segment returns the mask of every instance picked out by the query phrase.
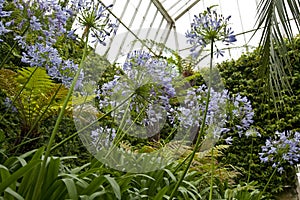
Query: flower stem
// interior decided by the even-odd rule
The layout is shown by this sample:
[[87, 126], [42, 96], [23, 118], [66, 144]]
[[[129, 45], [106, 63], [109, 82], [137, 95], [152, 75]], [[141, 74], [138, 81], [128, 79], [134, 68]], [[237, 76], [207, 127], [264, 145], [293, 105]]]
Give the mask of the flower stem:
[[[187, 165], [185, 168], [183, 173], [180, 178], [177, 182], [171, 194], [169, 199], [172, 200], [173, 196], [174, 198], [175, 193], [178, 189], [185, 176], [186, 175], [189, 168], [198, 149], [200, 145], [202, 136], [204, 132], [206, 117], [207, 115], [210, 98], [210, 95], [212, 83], [212, 69], [213, 51], [213, 45], [214, 41], [212, 38], [211, 43], [211, 49], [210, 68], [209, 81], [208, 88], [208, 92], [206, 101], [206, 105], [203, 117], [203, 122], [202, 120], [201, 126], [197, 139], [196, 143], [188, 161]], [[212, 175], [213, 177], [213, 174]]]
[[55, 125], [48, 143], [44, 158], [41, 167], [37, 180], [36, 187], [33, 194], [33, 200], [37, 200], [40, 199], [42, 184], [43, 186], [43, 180], [47, 177], [44, 177], [46, 168], [47, 160], [50, 154], [51, 148], [55, 140], [55, 137], [58, 131], [59, 125], [63, 117], [64, 112], [67, 106], [70, 99], [76, 83], [79, 77], [81, 71], [84, 65], [84, 61], [87, 55], [88, 49], [88, 37], [86, 37], [84, 48], [84, 52], [83, 53], [82, 58], [75, 76], [73, 80], [69, 90], [59, 114], [57, 119]]
[[[260, 191], [258, 199], [261, 199], [263, 194], [265, 191], [270, 182], [278, 169], [279, 164], [278, 166], [277, 164], [273, 171], [269, 179], [268, 180], [268, 181], [261, 192]], [[282, 163], [283, 159], [282, 157], [279, 162], [280, 163]]]
[[273, 172], [270, 177], [268, 181], [261, 192], [259, 194], [258, 199], [261, 199], [263, 194], [265, 191], [268, 185], [275, 174], [277, 170], [278, 166], [276, 166], [274, 170], [273, 171]]
[[128, 96], [125, 100], [115, 107], [97, 119], [88, 125], [74, 133], [51, 148], [51, 151], [55, 150], [57, 148], [62, 145], [76, 136], [80, 133], [84, 131], [92, 126], [99, 121], [104, 118], [117, 109], [129, 100], [134, 94], [133, 92], [132, 94]]
[[[207, 114], [209, 104], [209, 100], [212, 84], [212, 70], [213, 54], [213, 46], [214, 41], [212, 38], [211, 43], [210, 61], [209, 76], [209, 82], [207, 98], [206, 108], [206, 112]], [[214, 160], [213, 162], [214, 156], [213, 151], [214, 149], [212, 145], [211, 154], [212, 165], [211, 168], [211, 174], [210, 187], [210, 191], [209, 200], [212, 200], [213, 188], [213, 184], [214, 168]], [[205, 116], [204, 122], [205, 124], [206, 114]]]
[[251, 173], [250, 175], [252, 161], [253, 147], [253, 138], [252, 136], [251, 147], [251, 151], [249, 164], [248, 173], [247, 184], [248, 184], [250, 180], [250, 177]]

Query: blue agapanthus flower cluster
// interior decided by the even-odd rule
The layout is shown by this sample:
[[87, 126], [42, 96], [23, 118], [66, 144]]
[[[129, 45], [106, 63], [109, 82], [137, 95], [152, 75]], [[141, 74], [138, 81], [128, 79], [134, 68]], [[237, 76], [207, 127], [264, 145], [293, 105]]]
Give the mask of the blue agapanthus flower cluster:
[[114, 128], [104, 127], [100, 127], [96, 129], [91, 131], [91, 144], [97, 149], [95, 150], [100, 150], [103, 148], [107, 148], [111, 146], [113, 141], [116, 136], [116, 131]]
[[[14, 39], [22, 50], [22, 56], [21, 61], [33, 67], [36, 66], [45, 67], [49, 75], [54, 79], [61, 81], [66, 87], [70, 86], [74, 76], [78, 69], [78, 64], [74, 63], [74, 61], [62, 57], [55, 46], [58, 40], [62, 37], [76, 39], [75, 30], [70, 30], [68, 23], [72, 21], [79, 13], [83, 15], [86, 13], [90, 13], [92, 8], [97, 9], [97, 14], [89, 16], [92, 18], [82, 19], [81, 25], [90, 28], [92, 33], [98, 38], [100, 39], [101, 44], [104, 44], [104, 40], [109, 36], [112, 31], [116, 31], [117, 26], [113, 25], [110, 21], [109, 16], [106, 12], [107, 8], [99, 4], [95, 5], [87, 2], [89, 1], [73, 0], [72, 3], [74, 4], [64, 5], [59, 1], [55, 0], [37, 0], [33, 1], [19, 0], [13, 0], [16, 10], [16, 14], [20, 14], [21, 21], [13, 27], [17, 31], [13, 31]], [[3, 11], [4, 0], [0, 0], [0, 17], [9, 17], [13, 11]], [[2, 18], [1, 18], [0, 27], [0, 36], [11, 31], [5, 28], [13, 23], [5, 23], [4, 25]], [[97, 26], [98, 33], [94, 31], [94, 27], [89, 24], [91, 20], [103, 22]], [[84, 74], [82, 70], [76, 86], [76, 87], [80, 87]], [[97, 5], [97, 8], [92, 7]]]
[[[19, 35], [15, 35], [15, 39], [24, 51], [22, 53], [22, 57], [21, 61], [30, 65], [31, 66], [36, 66], [45, 67], [50, 77], [60, 81], [67, 87], [69, 87], [78, 68], [78, 64], [76, 64], [71, 60], [62, 58], [55, 46], [58, 38], [64, 35], [70, 36], [71, 31], [66, 29], [68, 21], [73, 15], [74, 11], [66, 6], [61, 6], [58, 1], [37, 0], [30, 5], [24, 1], [15, 1], [16, 6], [28, 16], [19, 24], [20, 30], [28, 28], [28, 32], [34, 33], [35, 38], [32, 43], [32, 35], [29, 41], [26, 34], [23, 36]], [[83, 77], [83, 71], [76, 85], [78, 88]]]
[[113, 5], [110, 5], [106, 7], [101, 3], [99, 1], [89, 0], [84, 1], [80, 0], [72, 0], [72, 5], [76, 5], [75, 8], [76, 12], [79, 13], [77, 22], [75, 24], [76, 27], [80, 28], [83, 32], [83, 37], [85, 37], [87, 33], [87, 28], [89, 29], [90, 35], [93, 39], [92, 43], [93, 42], [97, 42], [96, 41], [103, 45], [106, 45], [106, 41], [105, 43], [106, 38], [112, 34], [116, 34], [119, 24], [117, 20], [114, 22], [111, 21], [110, 16], [108, 9], [111, 9]]
[[[239, 94], [235, 96], [230, 96], [228, 90], [224, 90], [221, 92], [214, 91], [212, 88], [210, 95], [210, 100], [208, 105], [208, 109], [205, 123], [208, 127], [207, 131], [212, 132], [215, 138], [218, 138], [222, 135], [226, 136], [226, 133], [231, 132], [238, 133], [240, 137], [243, 135], [249, 136], [249, 132], [247, 132], [254, 121], [253, 120], [254, 113], [252, 109], [251, 102], [245, 97], [241, 97]], [[180, 107], [178, 111], [180, 112], [179, 119], [186, 127], [199, 126], [203, 120], [203, 114], [205, 110], [206, 106], [206, 99], [208, 92], [208, 88], [204, 85], [189, 90], [185, 98], [185, 107]], [[224, 140], [228, 143], [232, 143], [232, 139], [233, 138], [229, 137]]]
[[[54, 0], [49, 1], [45, 0], [36, 0], [30, 3], [24, 0], [14, 0], [15, 5], [22, 13], [23, 20], [18, 24], [18, 30], [26, 30], [31, 33], [38, 33], [30, 36], [35, 38], [33, 39], [38, 42], [43, 42], [50, 46], [56, 43], [57, 39], [61, 36], [70, 32], [70, 30], [67, 30], [67, 23], [69, 19], [73, 16], [74, 11], [66, 6], [60, 5], [58, 1]], [[32, 42], [27, 41], [25, 36], [16, 35], [16, 39], [22, 43], [22, 40], [27, 43], [32, 44]]]
[[[71, 85], [74, 76], [78, 69], [78, 64], [75, 64], [72, 60], [68, 59], [69, 60], [63, 60], [59, 53], [57, 49], [44, 43], [36, 43], [26, 47], [27, 51], [23, 53], [21, 61], [28, 64], [33, 67], [36, 66], [45, 67], [47, 71], [49, 76], [60, 81], [67, 87]], [[82, 70], [76, 85], [76, 88], [80, 87], [82, 81], [84, 77], [84, 74]]]
[[[230, 44], [236, 41], [236, 38], [232, 29], [228, 24], [231, 17], [230, 15], [226, 18], [221, 15], [217, 14], [216, 10], [211, 10], [211, 8], [207, 8], [207, 10], [197, 16], [197, 15], [194, 16], [193, 23], [191, 23], [191, 30], [186, 32], [186, 36], [188, 43], [192, 45], [191, 51], [196, 55], [198, 51], [196, 51], [199, 47], [202, 48], [206, 46], [207, 44], [218, 41], [221, 41], [226, 44]], [[215, 54], [218, 56], [220, 55], [223, 56], [223, 51], [217, 48], [216, 45], [217, 50]]]
[[[122, 104], [125, 99], [130, 96], [131, 98], [110, 115], [119, 122], [125, 119], [122, 129], [141, 138], [149, 137], [158, 132], [164, 123], [164, 121], [171, 111], [171, 107], [169, 102], [170, 98], [174, 97], [176, 93], [173, 84], [173, 79], [176, 75], [170, 66], [168, 66], [167, 62], [154, 57], [150, 54], [141, 50], [137, 50], [128, 54], [127, 59], [123, 66], [124, 76], [115, 76], [113, 80], [100, 86], [96, 92], [99, 100], [99, 109], [105, 109], [114, 108]], [[132, 112], [139, 113], [140, 117], [136, 116], [131, 116]], [[134, 117], [140, 118], [137, 121]], [[134, 123], [138, 126], [133, 126]]]
[[286, 163], [292, 165], [299, 163], [300, 155], [300, 133], [298, 132], [294, 132], [294, 133], [290, 131], [280, 132], [276, 131], [275, 133], [275, 137], [266, 140], [265, 144], [266, 145], [261, 147], [263, 152], [259, 153], [259, 154], [261, 162], [268, 163], [266, 162], [272, 163], [272, 167], [277, 167], [278, 172], [282, 173], [284, 169], [282, 165]]
[[12, 12], [10, 11], [6, 11], [2, 9], [4, 9], [4, 5], [5, 1], [4, 0], [0, 0], [0, 20], [1, 18], [0, 25], [0, 42], [4, 42], [3, 41], [1, 38], [1, 36], [11, 31], [9, 28], [9, 26], [11, 26], [14, 22], [13, 20], [5, 22], [2, 19], [6, 18], [10, 16]]
[[[175, 96], [175, 90], [172, 84], [173, 79], [177, 76], [177, 74], [172, 67], [168, 65], [167, 61], [162, 59], [156, 58], [147, 52], [139, 50], [135, 50], [127, 55], [127, 58], [123, 66], [123, 69], [130, 79], [141, 81], [137, 87], [141, 87], [141, 84], [146, 84], [142, 81], [148, 81], [162, 86], [162, 91], [164, 95], [160, 97], [164, 100], [166, 95], [168, 98]], [[142, 75], [142, 79], [138, 78]]]

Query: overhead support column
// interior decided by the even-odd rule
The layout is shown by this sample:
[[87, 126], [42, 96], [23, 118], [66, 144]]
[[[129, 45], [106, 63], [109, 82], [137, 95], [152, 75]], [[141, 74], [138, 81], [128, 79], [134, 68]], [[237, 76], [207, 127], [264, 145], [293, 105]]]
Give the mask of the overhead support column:
[[173, 19], [176, 21], [181, 17], [193, 7], [199, 2], [201, 1], [199, 0], [197, 0], [195, 1], [183, 11], [177, 16]]
[[157, 0], [151, 0], [151, 1], [156, 7], [159, 11], [169, 24], [175, 24], [175, 22], [165, 9], [161, 3]]

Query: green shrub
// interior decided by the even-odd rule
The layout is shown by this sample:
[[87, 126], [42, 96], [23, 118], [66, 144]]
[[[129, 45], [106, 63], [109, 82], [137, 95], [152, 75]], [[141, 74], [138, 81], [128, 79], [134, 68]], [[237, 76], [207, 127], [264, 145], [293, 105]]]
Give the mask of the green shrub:
[[[245, 169], [244, 176], [241, 177], [240, 181], [247, 181], [247, 171], [251, 165], [250, 180], [258, 181], [263, 188], [274, 169], [266, 164], [261, 163], [257, 154], [261, 151], [261, 146], [265, 144], [266, 139], [274, 135], [275, 131], [296, 130], [300, 129], [300, 68], [300, 55], [299, 51], [300, 47], [300, 36], [294, 38], [293, 43], [288, 43], [288, 54], [293, 67], [288, 77], [293, 94], [289, 94], [287, 90], [283, 90], [281, 94], [281, 98], [276, 98], [276, 102], [272, 97], [267, 98], [266, 91], [261, 89], [264, 85], [266, 80], [261, 79], [259, 68], [259, 59], [258, 50], [242, 55], [239, 59], [223, 62], [217, 66], [220, 72], [224, 84], [227, 89], [233, 93], [239, 93], [243, 96], [247, 96], [251, 101], [255, 113], [254, 120], [254, 127], [261, 133], [262, 137], [258, 138], [239, 138], [235, 135], [236, 139], [228, 150], [227, 155], [223, 157], [222, 161]], [[275, 176], [268, 187], [268, 191], [274, 194], [282, 190], [287, 185], [294, 185], [295, 179], [295, 171], [292, 166], [288, 166], [282, 175]], [[254, 148], [251, 150], [251, 145]], [[276, 93], [275, 95], [280, 95]]]

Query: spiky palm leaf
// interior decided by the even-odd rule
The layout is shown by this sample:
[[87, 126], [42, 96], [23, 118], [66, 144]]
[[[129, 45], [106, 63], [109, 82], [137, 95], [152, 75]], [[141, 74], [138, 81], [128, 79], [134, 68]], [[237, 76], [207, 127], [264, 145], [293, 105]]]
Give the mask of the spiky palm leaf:
[[[291, 67], [287, 54], [286, 40], [291, 41], [292, 37], [296, 34], [291, 27], [295, 26], [297, 29], [297, 33], [299, 33], [300, 27], [300, 14], [299, 10], [300, 4], [300, 0], [261, 0], [258, 6], [256, 28], [255, 34], [260, 29], [262, 29], [262, 35], [259, 43], [261, 56], [261, 72], [262, 80], [266, 80], [262, 85], [263, 87], [272, 98], [281, 98], [282, 91], [291, 91], [290, 85], [286, 77], [290, 72]], [[294, 20], [294, 25], [290, 18], [290, 17]]]

